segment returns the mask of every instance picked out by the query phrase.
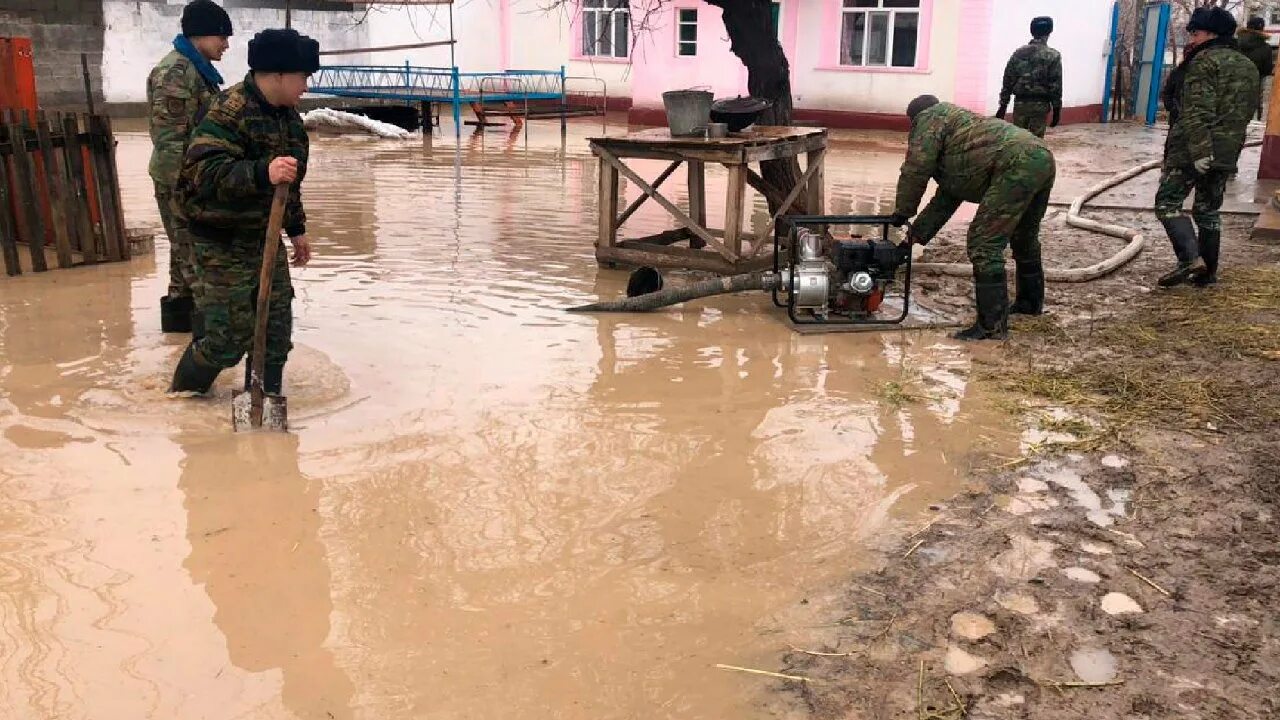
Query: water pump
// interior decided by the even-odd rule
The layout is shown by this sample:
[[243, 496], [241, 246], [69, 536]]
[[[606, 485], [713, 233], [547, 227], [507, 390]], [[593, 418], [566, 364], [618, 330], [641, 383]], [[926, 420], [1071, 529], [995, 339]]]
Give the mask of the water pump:
[[[897, 324], [906, 319], [909, 311], [911, 275], [911, 254], [909, 245], [892, 243], [888, 238], [891, 216], [801, 216], [787, 219], [791, 227], [790, 234], [775, 238], [773, 271], [764, 277], [764, 289], [771, 292], [775, 305], [786, 309], [792, 322], [798, 324]], [[876, 314], [903, 265], [905, 270], [902, 288], [902, 306], [900, 314], [889, 318], [879, 318]], [[877, 225], [881, 227], [880, 239], [868, 239], [855, 235], [843, 240], [827, 234], [828, 227]]]

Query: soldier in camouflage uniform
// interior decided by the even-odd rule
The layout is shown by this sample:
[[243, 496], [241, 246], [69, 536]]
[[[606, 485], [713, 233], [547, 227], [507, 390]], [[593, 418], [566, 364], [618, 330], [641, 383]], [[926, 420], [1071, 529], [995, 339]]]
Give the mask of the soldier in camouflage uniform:
[[[959, 339], [971, 340], [1006, 337], [1008, 313], [1038, 315], [1043, 311], [1044, 279], [1038, 234], [1056, 175], [1055, 158], [1042, 141], [1023, 129], [996, 119], [986, 118], [949, 103], [941, 103], [932, 96], [920, 96], [907, 107], [912, 121], [908, 150], [897, 187], [894, 222], [901, 225], [914, 215], [931, 177], [937, 182], [937, 193], [915, 220], [907, 235], [911, 243], [928, 244], [963, 202], [979, 203], [978, 211], [968, 230], [967, 249], [974, 273], [977, 319], [975, 325], [956, 334]], [[1016, 302], [1010, 308], [1006, 283], [1004, 249], [1011, 244], [1016, 265]]]
[[[1221, 238], [1220, 210], [1228, 177], [1234, 172], [1259, 93], [1259, 75], [1253, 63], [1238, 51], [1233, 36], [1237, 23], [1230, 13], [1216, 7], [1195, 9], [1186, 30], [1190, 37], [1185, 58], [1171, 74], [1162, 94], [1172, 123], [1165, 144], [1161, 178], [1155, 199], [1155, 210], [1171, 242], [1178, 262], [1174, 269], [1159, 279], [1160, 287], [1168, 287], [1191, 281], [1202, 287], [1216, 282]], [[1193, 189], [1195, 193], [1191, 218], [1183, 210], [1183, 202]]]
[[[244, 81], [217, 97], [191, 137], [175, 191], [175, 203], [180, 207], [194, 242], [195, 268], [201, 291], [197, 301], [205, 322], [206, 335], [188, 346], [175, 371], [171, 391], [207, 392], [222, 369], [233, 367], [252, 349], [258, 280], [274, 185], [290, 185], [283, 226], [294, 247], [294, 264], [305, 265], [311, 253], [299, 187], [306, 173], [309, 143], [297, 106], [306, 90], [307, 78], [319, 68], [319, 43], [292, 30], [266, 30], [253, 37], [248, 48], [250, 72]], [[280, 252], [273, 272], [265, 354], [264, 391], [273, 394], [281, 393], [284, 368], [291, 346], [293, 292], [285, 252]]]
[[1013, 53], [1006, 65], [996, 118], [1004, 119], [1011, 96], [1016, 97], [1012, 121], [1016, 125], [1043, 139], [1046, 131], [1046, 117], [1052, 112], [1050, 127], [1056, 127], [1060, 121], [1062, 101], [1062, 66], [1060, 53], [1046, 44], [1053, 29], [1053, 19], [1048, 17], [1036, 17], [1031, 22], [1030, 28], [1033, 39]]
[[171, 210], [171, 197], [187, 141], [197, 115], [203, 112], [221, 86], [222, 78], [213, 65], [228, 48], [228, 37], [234, 34], [228, 13], [210, 0], [195, 0], [184, 7], [181, 23], [182, 31], [173, 41], [173, 48], [150, 72], [147, 82], [150, 134], [154, 145], [148, 171], [153, 180], [157, 204], [166, 234], [170, 241], [169, 286], [167, 295], [161, 299], [161, 324], [163, 332], [191, 332], [200, 321], [194, 315], [193, 292], [194, 274], [189, 243], [184, 242], [186, 234], [179, 231]]

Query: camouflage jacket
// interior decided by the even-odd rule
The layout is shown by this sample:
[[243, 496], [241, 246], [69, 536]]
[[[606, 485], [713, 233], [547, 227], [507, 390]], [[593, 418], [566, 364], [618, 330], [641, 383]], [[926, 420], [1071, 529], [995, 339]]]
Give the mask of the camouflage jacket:
[[1203, 44], [1193, 49], [1171, 75], [1163, 94], [1170, 113], [1171, 126], [1166, 140], [1164, 162], [1167, 168], [1188, 168], [1198, 159], [1212, 157], [1214, 169], [1234, 170], [1244, 142], [1247, 127], [1257, 109], [1260, 87], [1257, 68], [1236, 49], [1235, 41], [1229, 38], [1220, 38]]
[[305, 215], [301, 201], [300, 186], [305, 174], [309, 151], [309, 141], [300, 116], [296, 109], [271, 106], [264, 98], [250, 76], [218, 96], [192, 134], [175, 189], [175, 205], [195, 236], [213, 240], [226, 240], [236, 236], [263, 235], [267, 226], [273, 189], [268, 177], [268, 165], [275, 157], [292, 156], [299, 161], [298, 180], [291, 186], [283, 226], [290, 238], [305, 234]]
[[1061, 54], [1056, 50], [1049, 47], [1045, 39], [1033, 39], [1030, 43], [1019, 48], [1012, 55], [1006, 65], [1000, 99], [1000, 105], [1007, 105], [1011, 96], [1017, 96], [1019, 100], [1048, 102], [1054, 107], [1061, 107], [1063, 88]]
[[1267, 33], [1249, 28], [1242, 28], [1237, 35], [1237, 41], [1240, 52], [1250, 59], [1258, 70], [1260, 77], [1266, 77], [1272, 75], [1274, 70], [1274, 57]]
[[901, 168], [894, 213], [909, 217], [914, 216], [931, 177], [938, 183], [937, 193], [929, 205], [914, 221], [912, 235], [924, 241], [932, 239], [963, 201], [980, 202], [988, 189], [1001, 161], [1019, 150], [1046, 148], [1043, 142], [1027, 131], [1000, 120], [979, 115], [950, 103], [940, 103], [916, 115], [909, 137], [907, 155]]
[[193, 125], [193, 120], [203, 107], [207, 107], [218, 90], [207, 82], [192, 62], [179, 51], [173, 49], [152, 70], [148, 77], [146, 91], [149, 114], [149, 126], [153, 147], [148, 170], [151, 177], [158, 184], [172, 188], [177, 177], [186, 143]]

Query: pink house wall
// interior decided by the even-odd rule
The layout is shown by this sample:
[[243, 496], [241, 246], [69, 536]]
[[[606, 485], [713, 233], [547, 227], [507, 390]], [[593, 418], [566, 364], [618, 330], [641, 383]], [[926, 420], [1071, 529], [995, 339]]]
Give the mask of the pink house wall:
[[956, 61], [954, 104], [982, 113], [986, 105], [989, 55], [994, 0], [960, 0], [961, 5], [959, 34], [965, 41], [960, 43]]

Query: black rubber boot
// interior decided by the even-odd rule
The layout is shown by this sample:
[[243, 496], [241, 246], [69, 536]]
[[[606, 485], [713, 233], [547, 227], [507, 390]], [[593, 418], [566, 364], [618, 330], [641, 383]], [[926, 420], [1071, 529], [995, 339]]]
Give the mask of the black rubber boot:
[[1200, 256], [1205, 265], [1205, 270], [1192, 278], [1195, 286], [1204, 287], [1215, 284], [1217, 280], [1216, 274], [1218, 269], [1221, 240], [1221, 230], [1201, 230], [1199, 236], [1199, 246]]
[[1160, 287], [1172, 287], [1189, 281], [1194, 276], [1205, 271], [1205, 263], [1199, 256], [1199, 250], [1195, 227], [1190, 218], [1184, 216], [1161, 220], [1179, 262], [1173, 270], [1159, 278], [1158, 283]]
[[165, 296], [161, 298], [161, 328], [163, 333], [190, 333], [192, 329], [191, 314], [194, 310], [194, 303], [192, 297], [180, 297], [176, 298]]
[[960, 340], [1006, 339], [1008, 332], [1007, 318], [1009, 309], [1007, 286], [1002, 272], [998, 274], [984, 274], [975, 277], [975, 296], [977, 308], [977, 321], [972, 327], [955, 333], [953, 337]]
[[[266, 364], [264, 368], [263, 387], [264, 393], [271, 395], [280, 395], [282, 391], [283, 379], [283, 365]], [[246, 392], [250, 390], [251, 384], [251, 361], [246, 360], [244, 386]]]
[[1042, 263], [1038, 261], [1030, 261], [1017, 263], [1016, 282], [1016, 298], [1010, 309], [1010, 314], [1017, 314], [1037, 316], [1043, 313], [1045, 282], [1043, 272]]
[[191, 392], [206, 393], [210, 388], [220, 373], [222, 368], [210, 364], [201, 357], [192, 342], [188, 345], [177, 366], [171, 383], [170, 392]]

